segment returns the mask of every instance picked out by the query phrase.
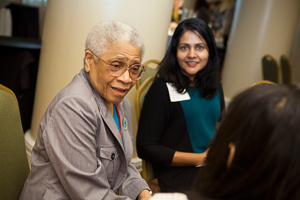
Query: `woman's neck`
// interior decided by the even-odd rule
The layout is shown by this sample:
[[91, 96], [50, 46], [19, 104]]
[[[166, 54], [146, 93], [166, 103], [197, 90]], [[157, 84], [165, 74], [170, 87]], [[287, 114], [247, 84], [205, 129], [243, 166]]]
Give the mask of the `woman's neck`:
[[113, 103], [106, 102], [106, 104], [110, 111], [112, 115], [113, 117], [114, 115], [114, 107]]

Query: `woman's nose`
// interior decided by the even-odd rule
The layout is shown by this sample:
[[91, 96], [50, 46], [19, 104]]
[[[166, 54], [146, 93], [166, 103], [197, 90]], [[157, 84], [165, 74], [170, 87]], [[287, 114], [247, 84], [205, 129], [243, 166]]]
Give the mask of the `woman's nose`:
[[117, 78], [122, 81], [124, 83], [128, 83], [132, 82], [132, 78], [131, 80], [129, 69], [127, 69], [122, 75]]
[[191, 48], [188, 53], [188, 57], [194, 58], [196, 56], [196, 52], [195, 52], [194, 48]]

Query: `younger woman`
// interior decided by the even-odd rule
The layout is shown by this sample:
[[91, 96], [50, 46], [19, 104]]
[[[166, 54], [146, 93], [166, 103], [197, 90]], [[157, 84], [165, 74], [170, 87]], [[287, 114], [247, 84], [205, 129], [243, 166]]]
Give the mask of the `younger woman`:
[[166, 54], [162, 61], [155, 79], [145, 98], [140, 118], [137, 139], [137, 149], [139, 157], [152, 163], [155, 176], [158, 178], [159, 185], [162, 192], [184, 192], [190, 188], [199, 169], [205, 159], [208, 148], [215, 132], [215, 128], [220, 118], [220, 114], [224, 108], [224, 101], [222, 87], [219, 79], [218, 70], [218, 59], [216, 47], [213, 34], [207, 24], [202, 20], [195, 18], [191, 18], [180, 23], [175, 31]]

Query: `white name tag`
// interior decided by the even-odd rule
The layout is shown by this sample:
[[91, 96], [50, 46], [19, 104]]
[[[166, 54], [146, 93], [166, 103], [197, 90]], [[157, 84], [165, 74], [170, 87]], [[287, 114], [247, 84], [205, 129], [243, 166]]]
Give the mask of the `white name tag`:
[[168, 89], [171, 102], [175, 102], [187, 100], [190, 100], [190, 97], [188, 93], [187, 92], [183, 94], [178, 92], [176, 88], [177, 87], [172, 86], [171, 83], [166, 83]]

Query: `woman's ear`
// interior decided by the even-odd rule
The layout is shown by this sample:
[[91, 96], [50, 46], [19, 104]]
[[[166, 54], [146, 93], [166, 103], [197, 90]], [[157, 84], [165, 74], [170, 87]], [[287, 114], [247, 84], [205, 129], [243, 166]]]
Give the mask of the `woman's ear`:
[[92, 63], [93, 61], [93, 55], [91, 51], [87, 50], [86, 52], [85, 50], [85, 62], [84, 64], [86, 72], [90, 72]]
[[228, 169], [231, 165], [235, 154], [235, 146], [231, 141], [228, 146], [229, 150], [229, 153], [227, 161], [227, 167]]

